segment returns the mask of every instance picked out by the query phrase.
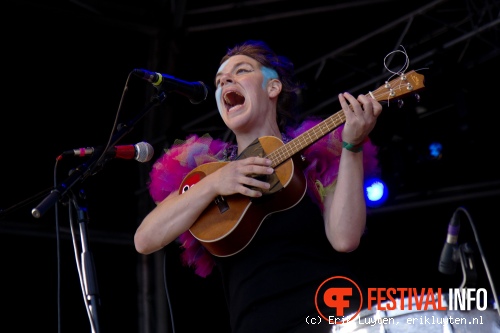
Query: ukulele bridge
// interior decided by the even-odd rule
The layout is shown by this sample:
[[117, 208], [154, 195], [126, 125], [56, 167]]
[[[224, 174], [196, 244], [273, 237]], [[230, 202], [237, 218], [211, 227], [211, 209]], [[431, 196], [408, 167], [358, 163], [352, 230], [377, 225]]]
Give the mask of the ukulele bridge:
[[214, 202], [217, 206], [221, 214], [228, 210], [229, 208], [228, 204], [227, 203], [224, 198], [220, 195], [214, 199]]

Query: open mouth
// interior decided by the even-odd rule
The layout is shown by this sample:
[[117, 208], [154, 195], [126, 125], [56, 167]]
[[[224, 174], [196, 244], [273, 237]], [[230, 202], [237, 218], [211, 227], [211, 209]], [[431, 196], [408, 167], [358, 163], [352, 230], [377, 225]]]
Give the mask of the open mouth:
[[241, 105], [245, 102], [245, 100], [244, 96], [239, 93], [235, 91], [228, 91], [224, 96], [224, 102], [226, 106], [229, 110], [236, 106]]

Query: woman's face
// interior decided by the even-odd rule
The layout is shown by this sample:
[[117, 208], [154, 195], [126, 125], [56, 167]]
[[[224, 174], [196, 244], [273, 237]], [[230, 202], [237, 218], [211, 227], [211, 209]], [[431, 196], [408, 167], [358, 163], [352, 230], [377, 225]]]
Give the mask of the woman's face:
[[270, 79], [276, 79], [277, 75], [275, 71], [262, 66], [259, 62], [252, 58], [244, 55], [237, 55], [230, 58], [221, 65], [216, 75], [215, 82], [216, 88], [215, 95], [218, 108], [222, 118], [228, 127], [234, 131], [250, 131], [256, 127], [261, 126], [265, 126], [265, 122], [272, 121], [276, 121], [276, 112], [268, 92], [268, 83]]

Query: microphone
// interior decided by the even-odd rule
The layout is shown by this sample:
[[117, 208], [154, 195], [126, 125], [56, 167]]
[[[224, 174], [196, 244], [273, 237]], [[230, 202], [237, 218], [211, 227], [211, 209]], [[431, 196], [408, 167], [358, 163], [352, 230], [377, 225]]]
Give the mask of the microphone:
[[[140, 162], [145, 162], [150, 161], [154, 153], [154, 149], [149, 143], [145, 142], [140, 142], [134, 145], [128, 145], [116, 146], [111, 148], [106, 152], [106, 156], [114, 158], [127, 159], [134, 159]], [[95, 153], [101, 153], [103, 148], [101, 147], [96, 148], [90, 147], [82, 148], [70, 150], [63, 152], [60, 157], [67, 156], [77, 156], [82, 157], [91, 155]]]
[[169, 75], [149, 71], [142, 69], [133, 69], [134, 74], [151, 83], [157, 88], [157, 90], [169, 92], [175, 92], [189, 98], [190, 102], [193, 104], [199, 104], [207, 98], [208, 90], [204, 83], [200, 81], [196, 82], [189, 82], [181, 80]]
[[451, 274], [455, 273], [457, 264], [456, 256], [454, 255], [457, 249], [457, 245], [458, 237], [460, 226], [460, 220], [458, 215], [459, 211], [455, 211], [449, 223], [447, 236], [446, 241], [444, 245], [442, 250], [438, 268], [440, 273], [447, 274]]

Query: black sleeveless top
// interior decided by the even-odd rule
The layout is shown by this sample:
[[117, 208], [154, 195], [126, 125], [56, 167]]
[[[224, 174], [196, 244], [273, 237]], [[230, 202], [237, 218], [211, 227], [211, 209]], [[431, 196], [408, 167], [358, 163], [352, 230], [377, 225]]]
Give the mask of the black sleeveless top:
[[306, 325], [306, 316], [318, 316], [315, 304], [315, 292], [322, 282], [331, 277], [340, 275], [356, 279], [348, 268], [349, 264], [349, 254], [336, 252], [326, 238], [324, 221], [320, 210], [307, 193], [298, 204], [287, 210], [271, 214], [264, 220], [250, 244], [241, 251], [229, 257], [215, 257], [217, 266], [221, 273], [229, 312], [232, 333], [261, 333], [298, 332], [299, 326], [304, 328], [299, 332], [328, 332], [331, 327], [325, 320], [322, 325]]

